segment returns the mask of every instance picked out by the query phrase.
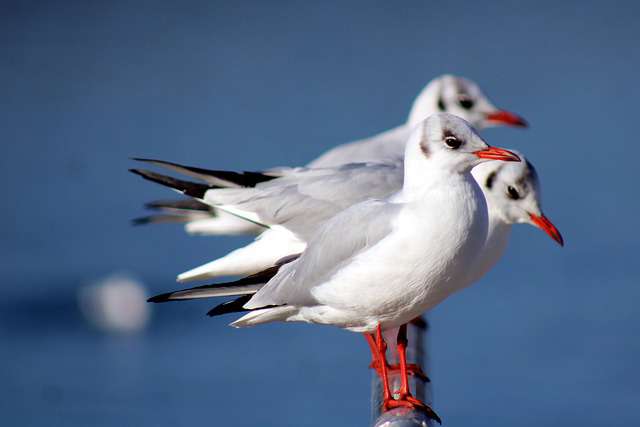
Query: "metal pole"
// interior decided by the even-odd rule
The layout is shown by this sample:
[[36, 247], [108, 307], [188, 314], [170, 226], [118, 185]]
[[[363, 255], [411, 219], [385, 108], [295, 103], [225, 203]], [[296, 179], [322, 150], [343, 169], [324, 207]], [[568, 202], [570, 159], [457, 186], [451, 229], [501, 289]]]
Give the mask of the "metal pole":
[[[371, 404], [373, 427], [411, 427], [415, 426], [428, 427], [433, 427], [435, 423], [420, 411], [409, 410], [404, 408], [397, 408], [381, 415], [380, 411], [382, 402], [382, 389], [381, 382], [377, 374], [373, 371], [372, 378]], [[424, 318], [420, 317], [409, 324], [407, 329], [408, 339], [407, 359], [409, 363], [415, 363], [422, 367], [425, 373], [429, 376], [428, 361], [425, 347], [428, 324]], [[427, 404], [431, 404], [432, 400], [431, 389], [428, 383], [417, 377], [410, 376], [410, 386], [415, 396]], [[397, 364], [398, 360], [396, 348], [397, 330], [385, 332], [384, 338], [388, 345], [387, 356], [389, 363]], [[392, 390], [397, 390], [400, 385], [399, 374], [395, 373], [390, 376], [390, 383]]]

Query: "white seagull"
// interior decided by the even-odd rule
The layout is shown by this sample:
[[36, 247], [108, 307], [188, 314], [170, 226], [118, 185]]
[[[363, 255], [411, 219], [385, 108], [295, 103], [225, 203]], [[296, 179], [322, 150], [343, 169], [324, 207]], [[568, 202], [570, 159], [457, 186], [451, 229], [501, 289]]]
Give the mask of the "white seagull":
[[541, 205], [541, 189], [538, 175], [532, 163], [521, 153], [515, 150], [510, 150], [520, 157], [521, 161], [516, 163], [492, 162], [482, 163], [472, 170], [473, 177], [481, 187], [487, 203], [489, 221], [488, 226], [487, 237], [482, 252], [473, 268], [469, 270], [468, 285], [472, 284], [480, 279], [497, 263], [505, 252], [513, 224], [529, 224], [542, 230], [561, 246], [565, 244], [560, 232], [554, 225], [543, 213]]
[[[269, 228], [253, 243], [213, 262], [182, 275], [188, 280], [214, 277], [221, 271], [228, 275], [249, 275], [272, 267], [282, 259], [303, 252], [309, 240], [324, 222], [351, 205], [373, 198], [383, 198], [402, 188], [402, 164], [395, 163], [348, 164], [336, 168], [302, 169], [253, 187], [240, 190], [211, 188], [210, 186], [183, 181], [145, 170], [133, 170], [143, 177], [189, 194], [199, 195], [203, 200], [248, 218]], [[506, 249], [513, 225], [519, 223], [532, 225], [541, 229], [562, 246], [564, 242], [561, 233], [542, 212], [540, 180], [534, 166], [523, 154], [515, 150], [509, 150], [520, 157], [521, 162], [487, 161], [473, 168], [471, 174], [482, 190], [487, 204], [489, 225], [484, 248], [474, 268], [470, 268], [469, 285], [484, 276], [499, 260]], [[195, 199], [189, 199], [192, 205], [210, 210], [211, 206]], [[205, 172], [219, 175], [220, 171], [197, 169], [201, 177], [206, 178]], [[196, 170], [189, 167], [175, 165], [183, 170]], [[236, 260], [235, 271], [230, 269]], [[226, 172], [229, 179], [232, 173]]]
[[[349, 206], [371, 198], [382, 198], [402, 188], [403, 165], [400, 161], [374, 164], [365, 163], [344, 165], [336, 168], [300, 169], [277, 178], [239, 189], [202, 187], [204, 191], [201, 198], [208, 203], [265, 226], [266, 231], [252, 243], [220, 258], [179, 275], [178, 281], [203, 280], [225, 275], [246, 275], [258, 272], [276, 264], [279, 259], [304, 250], [307, 241], [322, 223]], [[500, 259], [506, 246], [512, 225], [516, 223], [528, 223], [542, 229], [561, 245], [563, 240], [557, 229], [542, 213], [538, 177], [533, 165], [527, 161], [519, 163], [487, 162], [473, 169], [471, 173], [482, 189], [488, 202], [490, 225], [487, 246], [487, 261], [476, 277], [480, 278]], [[144, 178], [180, 189], [190, 188], [185, 182], [145, 170], [137, 170]], [[203, 180], [222, 174], [218, 171], [210, 171], [175, 165], [175, 170], [196, 171]], [[269, 175], [260, 179], [257, 173], [253, 180], [273, 178]], [[234, 176], [226, 171], [227, 180]], [[207, 207], [202, 202], [193, 201]], [[166, 163], [152, 162], [161, 165]]]
[[446, 74], [434, 79], [425, 86], [413, 103], [406, 123], [402, 125], [371, 137], [335, 147], [311, 162], [307, 166], [314, 168], [336, 166], [347, 163], [377, 161], [400, 158], [404, 155], [405, 144], [415, 126], [431, 115], [440, 112], [444, 112], [455, 115], [464, 119], [477, 129], [483, 129], [487, 127], [504, 125], [520, 127], [528, 127], [527, 122], [522, 118], [510, 112], [499, 109], [492, 103], [475, 82], [462, 77]]
[[[415, 129], [406, 145], [404, 182], [401, 190], [385, 199], [369, 200], [353, 205], [325, 222], [310, 239], [305, 251], [296, 259], [282, 261], [281, 265], [268, 271], [219, 288], [219, 295], [231, 295], [234, 285], [239, 299], [215, 308], [211, 313], [250, 311], [230, 325], [244, 327], [276, 321], [291, 321], [333, 325], [352, 331], [364, 333], [371, 345], [378, 349], [377, 360], [383, 377], [384, 395], [384, 409], [400, 406], [420, 408], [439, 421], [437, 416], [427, 405], [410, 395], [405, 354], [406, 338], [403, 325], [430, 309], [466, 285], [469, 267], [474, 265], [485, 243], [488, 225], [487, 207], [481, 190], [470, 174], [474, 166], [486, 160], [520, 161], [518, 156], [504, 149], [489, 147], [464, 120], [448, 114], [437, 114], [430, 117]], [[398, 343], [402, 383], [398, 399], [394, 399], [389, 389], [382, 331], [400, 327]], [[197, 297], [206, 287], [154, 296], [150, 301], [159, 302]]]
[[[371, 162], [402, 161], [405, 144], [413, 128], [430, 115], [439, 112], [451, 113], [466, 120], [478, 129], [501, 125], [526, 127], [527, 123], [520, 117], [507, 111], [496, 108], [493, 104], [483, 93], [477, 84], [465, 78], [447, 74], [434, 79], [425, 86], [413, 103], [407, 122], [399, 126], [370, 137], [335, 147], [309, 163], [306, 167], [317, 168], [334, 167], [350, 163]], [[146, 206], [161, 213], [136, 219], [134, 223], [138, 224], [168, 222], [184, 222], [186, 231], [191, 234], [200, 235], [215, 235], [260, 234], [265, 229], [222, 210], [202, 208], [197, 211], [190, 209], [182, 209], [181, 201], [159, 201]], [[240, 188], [244, 185], [238, 183], [231, 179], [221, 179], [210, 184], [232, 188]], [[281, 175], [293, 169], [277, 169], [270, 172]], [[282, 246], [282, 238], [276, 236], [276, 246]], [[264, 238], [259, 247], [268, 247]], [[231, 264], [237, 263], [237, 259], [231, 259]], [[392, 191], [398, 191], [399, 186]], [[266, 240], [275, 238], [270, 236]]]

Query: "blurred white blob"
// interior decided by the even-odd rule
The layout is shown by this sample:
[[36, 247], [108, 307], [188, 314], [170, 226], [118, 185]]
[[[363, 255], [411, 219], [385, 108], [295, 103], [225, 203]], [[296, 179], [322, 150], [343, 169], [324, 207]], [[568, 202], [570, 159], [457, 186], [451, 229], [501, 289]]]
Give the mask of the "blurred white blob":
[[124, 274], [115, 274], [81, 287], [78, 292], [78, 302], [80, 310], [89, 323], [102, 331], [112, 333], [135, 333], [144, 329], [150, 319], [150, 308], [146, 301], [146, 290], [142, 283]]

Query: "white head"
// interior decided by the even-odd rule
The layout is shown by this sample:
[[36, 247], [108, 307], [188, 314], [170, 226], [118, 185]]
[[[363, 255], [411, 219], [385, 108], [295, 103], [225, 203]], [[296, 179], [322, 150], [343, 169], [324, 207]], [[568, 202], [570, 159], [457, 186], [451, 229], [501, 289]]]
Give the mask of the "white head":
[[512, 113], [496, 108], [482, 92], [477, 84], [467, 79], [451, 75], [444, 75], [434, 79], [423, 89], [414, 102], [408, 120], [408, 124], [413, 126], [436, 112], [444, 112], [453, 114], [464, 119], [479, 129], [491, 126], [507, 125], [511, 126], [526, 127], [527, 123], [520, 117]]
[[486, 198], [488, 207], [492, 215], [496, 215], [503, 221], [508, 224], [527, 223], [539, 228], [544, 231], [559, 244], [563, 246], [563, 239], [559, 231], [544, 215], [541, 208], [541, 196], [540, 185], [537, 173], [534, 167], [522, 154], [518, 153], [522, 161], [518, 163], [490, 162], [480, 165], [472, 170], [472, 174], [481, 187]]
[[[409, 181], [417, 179], [411, 176], [423, 176], [431, 170], [442, 169], [454, 172], [462, 173], [470, 171], [473, 167], [488, 160], [519, 161], [518, 156], [506, 150], [489, 146], [466, 121], [456, 116], [445, 113], [438, 113], [430, 116], [416, 127], [408, 141], [405, 156], [405, 185]], [[429, 166], [424, 165], [428, 159]]]

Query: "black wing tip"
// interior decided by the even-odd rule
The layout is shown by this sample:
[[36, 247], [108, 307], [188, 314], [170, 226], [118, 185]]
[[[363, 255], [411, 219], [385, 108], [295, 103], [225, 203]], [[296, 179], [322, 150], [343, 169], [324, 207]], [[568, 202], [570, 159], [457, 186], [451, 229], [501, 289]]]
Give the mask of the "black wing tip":
[[161, 210], [167, 207], [167, 202], [162, 200], [157, 200], [159, 201], [154, 201], [145, 203], [144, 206], [146, 209], [153, 210]]
[[[211, 177], [245, 187], [254, 187], [260, 183], [269, 181], [278, 178], [279, 174], [246, 171], [244, 172], [238, 172], [222, 170], [216, 170], [197, 167], [184, 165], [168, 161], [141, 157], [131, 157], [130, 160], [151, 164], [162, 167], [177, 168], [184, 174], [190, 175], [195, 174], [198, 178], [203, 179], [203, 177]], [[221, 188], [216, 185], [211, 188]], [[205, 182], [208, 179], [204, 178]]]
[[170, 293], [165, 293], [157, 295], [154, 296], [147, 299], [148, 304], [149, 303], [162, 303], [172, 301], [171, 297], [173, 294], [173, 292], [168, 292]]
[[130, 157], [130, 160], [145, 163], [149, 163], [163, 165], [178, 165], [176, 164], [168, 161], [150, 158], [140, 157]]
[[131, 220], [131, 225], [135, 226], [139, 226], [146, 225], [152, 223], [153, 219], [153, 217], [149, 216], [144, 216], [146, 217], [141, 217], [135, 218]]
[[145, 203], [144, 208], [151, 210], [164, 210], [169, 209], [207, 212], [211, 210], [210, 206], [196, 199], [184, 199], [182, 200], [158, 200]]
[[218, 308], [222, 305], [219, 305], [208, 311], [206, 314], [209, 317], [214, 317], [229, 313], [231, 312], [229, 312], [221, 310]]
[[130, 221], [133, 226], [141, 226], [151, 224], [178, 224], [185, 223], [190, 221], [189, 217], [183, 215], [162, 214], [150, 215], [136, 218]]
[[224, 309], [225, 304], [219, 304], [205, 314], [209, 317], [214, 317], [232, 312], [233, 311], [228, 311]]
[[205, 193], [211, 188], [209, 185], [196, 183], [175, 178], [144, 169], [132, 168], [128, 170], [134, 174], [138, 175], [147, 180], [175, 189], [189, 196], [201, 199], [203, 198]]
[[249, 310], [242, 307], [253, 297], [253, 293], [249, 295], [243, 295], [233, 300], [222, 303], [216, 306], [207, 312], [207, 316], [212, 317], [230, 313], [244, 312]]

